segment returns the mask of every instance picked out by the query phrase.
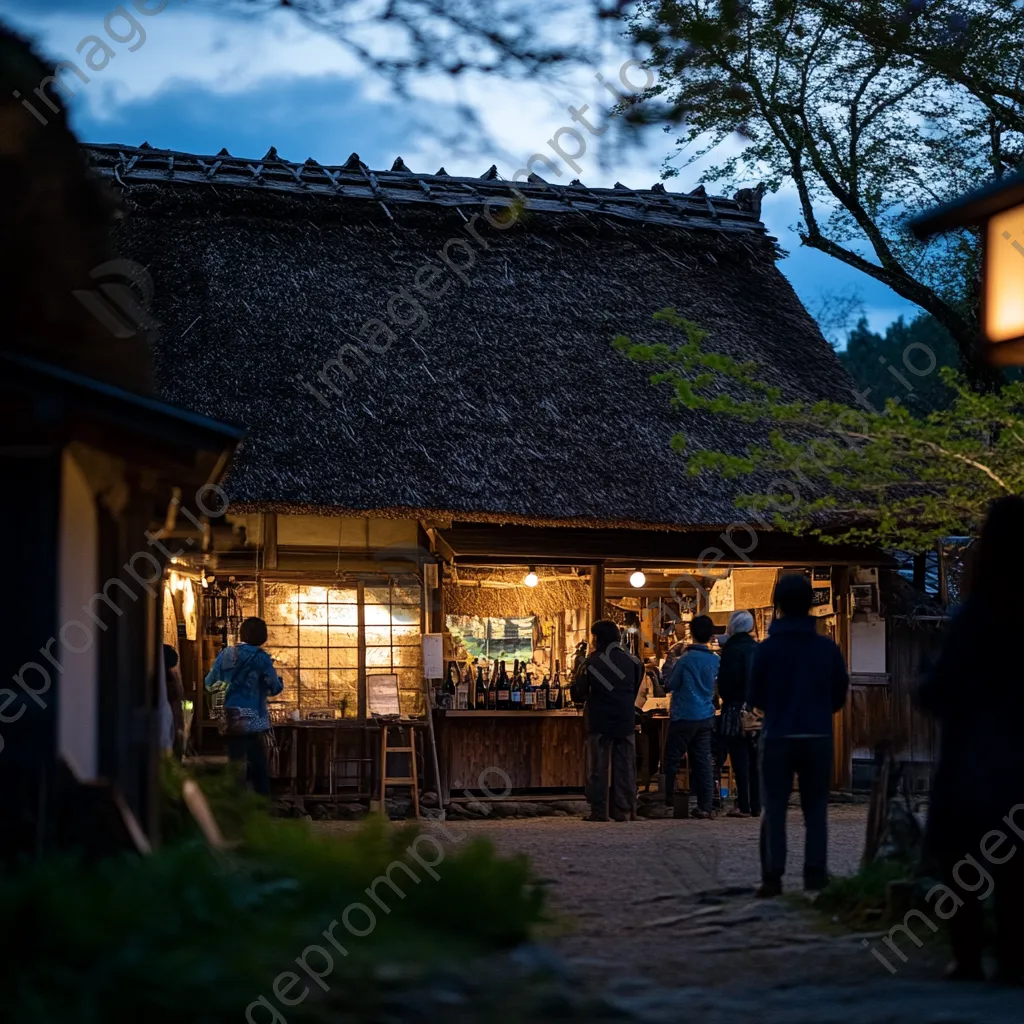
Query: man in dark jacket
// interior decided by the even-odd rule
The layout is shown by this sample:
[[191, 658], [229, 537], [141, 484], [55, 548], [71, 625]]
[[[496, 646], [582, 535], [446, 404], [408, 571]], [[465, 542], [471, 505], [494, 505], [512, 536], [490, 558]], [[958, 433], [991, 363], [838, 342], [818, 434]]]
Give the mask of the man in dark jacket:
[[[608, 821], [610, 812], [612, 820], [623, 821], [634, 818], [636, 797], [635, 724], [634, 704], [643, 674], [642, 662], [620, 646], [618, 625], [609, 620], [599, 620], [591, 628], [594, 650], [585, 660], [571, 686], [571, 697], [577, 703], [586, 701], [588, 772], [587, 795], [592, 811], [586, 821]], [[611, 796], [609, 809], [609, 765], [611, 769]]]
[[737, 806], [727, 814], [732, 817], [761, 816], [761, 795], [756, 734], [747, 734], [742, 729], [741, 712], [752, 708], [751, 688], [753, 659], [758, 645], [752, 635], [754, 620], [750, 612], [741, 610], [731, 614], [727, 630], [728, 638], [722, 646], [718, 676], [718, 689], [722, 704], [721, 725], [722, 739], [731, 762], [737, 790]]
[[811, 891], [822, 889], [827, 881], [827, 815], [833, 752], [832, 715], [844, 706], [850, 680], [842, 653], [834, 642], [816, 632], [816, 619], [809, 614], [813, 598], [811, 582], [804, 576], [784, 576], [775, 587], [774, 604], [782, 616], [771, 624], [768, 638], [759, 645], [754, 656], [751, 701], [765, 713], [762, 731], [762, 790], [765, 811], [761, 831], [762, 884], [757, 895], [768, 898], [780, 894], [786, 863], [786, 815], [795, 772], [797, 776], [806, 832], [805, 843], [804, 887]]

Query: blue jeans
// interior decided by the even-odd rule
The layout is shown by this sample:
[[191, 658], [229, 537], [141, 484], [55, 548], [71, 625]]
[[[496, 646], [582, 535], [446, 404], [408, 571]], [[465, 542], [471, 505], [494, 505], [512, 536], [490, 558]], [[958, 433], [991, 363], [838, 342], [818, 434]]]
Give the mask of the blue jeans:
[[691, 776], [691, 783], [696, 794], [698, 809], [709, 813], [713, 806], [713, 775], [711, 751], [712, 728], [714, 717], [703, 720], [675, 720], [670, 723], [666, 745], [665, 786], [665, 803], [673, 803], [675, 780], [683, 755], [687, 755]]

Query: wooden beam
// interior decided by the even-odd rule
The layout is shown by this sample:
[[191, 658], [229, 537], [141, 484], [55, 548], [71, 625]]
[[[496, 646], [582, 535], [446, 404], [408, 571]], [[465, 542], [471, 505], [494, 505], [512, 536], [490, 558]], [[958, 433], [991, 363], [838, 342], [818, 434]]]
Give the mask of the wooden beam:
[[262, 536], [263, 552], [262, 565], [264, 569], [272, 570], [278, 568], [278, 522], [277, 513], [273, 512], [262, 513]]
[[880, 550], [846, 545], [827, 545], [809, 538], [788, 536], [777, 532], [759, 533], [754, 548], [747, 533], [737, 533], [732, 547], [729, 536], [722, 530], [679, 531], [506, 526], [458, 523], [451, 530], [437, 531], [437, 537], [446, 543], [457, 561], [485, 564], [532, 563], [589, 565], [602, 560], [610, 569], [617, 561], [627, 568], [638, 562], [654, 566], [678, 563], [729, 566], [769, 565], [775, 566], [851, 565], [897, 567], [893, 559]]

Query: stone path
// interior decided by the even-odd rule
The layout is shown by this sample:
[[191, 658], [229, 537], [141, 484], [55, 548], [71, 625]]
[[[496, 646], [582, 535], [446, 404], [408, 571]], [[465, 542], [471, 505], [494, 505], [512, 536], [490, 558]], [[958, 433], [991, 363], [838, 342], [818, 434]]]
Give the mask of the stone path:
[[[537, 969], [561, 978], [560, 1017], [605, 1018], [593, 1003], [577, 1007], [581, 990], [600, 994], [611, 1017], [653, 1022], [699, 1017], [701, 1024], [723, 1024], [750, 1018], [770, 1024], [903, 1024], [1023, 1024], [1024, 993], [979, 986], [956, 987], [937, 981], [946, 955], [942, 947], [901, 942], [907, 963], [888, 957], [899, 970], [893, 975], [870, 953], [878, 935], [852, 935], [833, 928], [798, 896], [769, 901], [754, 900], [751, 893], [758, 876], [758, 823], [750, 819], [676, 820], [594, 823], [566, 817], [450, 822], [452, 836], [487, 836], [502, 853], [527, 853], [547, 883], [557, 920], [535, 955]], [[865, 825], [864, 808], [835, 806], [830, 809], [830, 868], [833, 873], [853, 873], [859, 860]], [[803, 840], [796, 813], [791, 811], [789, 887], [799, 891]], [[539, 1007], [531, 1019], [548, 1020]], [[317, 827], [332, 830], [348, 827], [324, 824]]]

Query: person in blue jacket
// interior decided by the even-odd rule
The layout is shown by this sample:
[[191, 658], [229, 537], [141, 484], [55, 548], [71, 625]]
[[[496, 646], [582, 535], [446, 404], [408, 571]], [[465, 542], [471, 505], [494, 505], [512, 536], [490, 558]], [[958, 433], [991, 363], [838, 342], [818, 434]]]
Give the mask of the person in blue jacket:
[[690, 630], [693, 641], [677, 661], [665, 683], [665, 690], [671, 694], [670, 719], [665, 758], [665, 800], [670, 806], [674, 800], [675, 779], [683, 757], [687, 754], [698, 806], [695, 818], [713, 818], [713, 774], [711, 743], [715, 714], [714, 702], [719, 658], [708, 646], [714, 632], [714, 624], [708, 616], [701, 615], [691, 620]]
[[283, 683], [275, 670], [271, 656], [261, 648], [267, 642], [268, 634], [266, 622], [256, 616], [244, 619], [239, 630], [240, 644], [220, 651], [205, 680], [205, 688], [212, 689], [218, 685], [226, 685], [224, 708], [229, 760], [246, 762], [246, 779], [257, 793], [269, 797], [269, 774], [264, 737], [271, 727], [266, 701], [268, 696], [276, 696], [283, 691]]
[[762, 884], [757, 894], [763, 898], [780, 895], [786, 864], [786, 814], [796, 774], [805, 827], [804, 888], [809, 891], [821, 890], [827, 884], [827, 817], [833, 754], [833, 715], [845, 705], [850, 680], [841, 650], [832, 640], [817, 633], [817, 621], [810, 613], [814, 589], [805, 575], [787, 575], [778, 580], [774, 596], [775, 612], [782, 615], [770, 625], [768, 637], [757, 647], [752, 665], [751, 703], [764, 712], [761, 740], [761, 777], [764, 812], [761, 831]]

